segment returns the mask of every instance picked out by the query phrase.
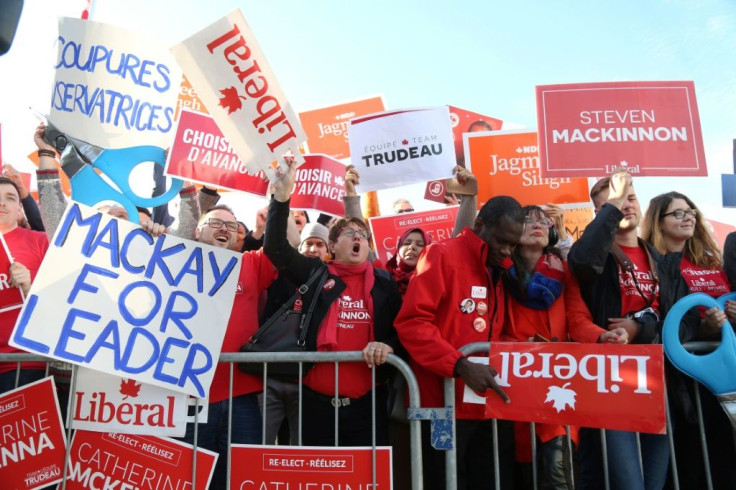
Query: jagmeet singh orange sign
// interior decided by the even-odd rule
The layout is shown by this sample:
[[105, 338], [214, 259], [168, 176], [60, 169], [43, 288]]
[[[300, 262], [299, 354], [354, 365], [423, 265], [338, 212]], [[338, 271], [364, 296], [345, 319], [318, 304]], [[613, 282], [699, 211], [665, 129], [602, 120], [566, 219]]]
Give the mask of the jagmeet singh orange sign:
[[382, 96], [375, 96], [298, 113], [304, 131], [307, 137], [307, 144], [310, 153], [322, 153], [336, 159], [349, 158], [350, 152], [348, 134], [349, 122], [352, 118], [383, 111], [385, 110]]
[[607, 176], [616, 167], [626, 167], [631, 174], [643, 176], [707, 176], [707, 169], [693, 81], [663, 81], [659, 82], [614, 82], [536, 86], [541, 172], [542, 177]]
[[536, 132], [511, 131], [496, 131], [490, 132], [464, 133], [466, 167], [472, 170], [478, 182], [478, 202], [482, 203], [495, 196], [506, 195], [514, 197], [523, 205], [534, 204], [588, 202], [588, 184], [586, 178], [546, 178], [541, 176], [539, 169], [540, 164], [537, 149], [537, 136]]

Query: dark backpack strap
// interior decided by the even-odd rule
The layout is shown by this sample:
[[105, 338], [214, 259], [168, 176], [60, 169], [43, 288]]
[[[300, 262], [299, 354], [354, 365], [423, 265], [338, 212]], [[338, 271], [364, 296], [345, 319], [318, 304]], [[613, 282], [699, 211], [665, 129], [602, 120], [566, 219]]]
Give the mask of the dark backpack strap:
[[302, 315], [300, 326], [300, 334], [298, 344], [300, 346], [304, 346], [306, 342], [306, 338], [310, 325], [310, 321], [314, 311], [319, 294], [323, 287], [328, 275], [328, 270], [326, 266], [322, 266], [314, 271], [312, 274], [313, 278], [319, 276], [310, 304], [305, 314]]

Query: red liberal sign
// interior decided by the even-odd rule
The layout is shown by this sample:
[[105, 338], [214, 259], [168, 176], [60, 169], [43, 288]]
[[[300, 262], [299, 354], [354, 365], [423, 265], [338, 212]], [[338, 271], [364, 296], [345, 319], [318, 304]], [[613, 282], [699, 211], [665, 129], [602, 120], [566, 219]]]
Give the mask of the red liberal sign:
[[506, 405], [495, 393], [487, 397], [486, 412], [488, 416], [503, 419], [653, 433], [665, 433], [665, 393], [662, 345], [629, 345], [561, 343], [499, 342], [491, 344], [490, 364], [498, 371], [498, 383], [509, 396], [511, 403]]
[[407, 213], [370, 218], [369, 221], [378, 257], [384, 264], [391, 258], [396, 250], [397, 242], [401, 235], [407, 230], [415, 228], [420, 228], [431, 236], [433, 240], [439, 241], [451, 238], [459, 207], [453, 206], [431, 211]]
[[0, 430], [4, 437], [0, 445], [0, 480], [3, 488], [23, 490], [46, 487], [62, 480], [66, 443], [55, 389], [51, 376], [42, 380], [5, 393], [0, 396]]
[[606, 176], [616, 167], [626, 167], [632, 174], [644, 176], [706, 176], [707, 170], [693, 82], [683, 81], [671, 82], [620, 82], [556, 85], [540, 86], [536, 87], [540, 167], [542, 177]]
[[168, 156], [166, 174], [188, 180], [223, 188], [248, 192], [264, 198], [267, 194], [268, 184], [261, 176], [248, 174], [246, 166], [238, 157], [234, 149], [223, 135], [212, 117], [185, 109], [181, 112], [175, 137]]
[[290, 204], [291, 209], [311, 210], [336, 216], [344, 216], [344, 205], [343, 198], [345, 194], [345, 185], [344, 178], [346, 166], [339, 161], [325, 155], [318, 154], [304, 155], [305, 163], [296, 170], [295, 185]]
[[392, 489], [391, 447], [377, 447], [375, 452], [376, 456], [376, 482], [373, 481], [372, 448], [366, 447], [301, 447], [234, 445], [232, 447], [232, 459], [249, 463], [232, 465], [231, 488], [238, 489], [292, 488], [347, 489]]

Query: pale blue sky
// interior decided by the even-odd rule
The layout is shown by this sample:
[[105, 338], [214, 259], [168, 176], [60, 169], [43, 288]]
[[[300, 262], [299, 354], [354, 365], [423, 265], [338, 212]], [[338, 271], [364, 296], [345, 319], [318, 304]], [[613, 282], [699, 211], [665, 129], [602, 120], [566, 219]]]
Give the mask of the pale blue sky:
[[[347, 1], [119, 0], [96, 0], [93, 13], [95, 20], [112, 23], [152, 35], [171, 45], [237, 8], [241, 8], [291, 103], [298, 111], [381, 93], [388, 109], [449, 104], [493, 116], [519, 127], [536, 129], [535, 86], [541, 84], [629, 80], [694, 80], [710, 176], [706, 178], [639, 178], [637, 188], [643, 208], [655, 194], [675, 189], [691, 196], [710, 218], [736, 224], [736, 211], [721, 209], [720, 173], [733, 173], [732, 140], [736, 133], [736, 4], [731, 0], [555, 1], [468, 1], [464, 2], [414, 1]], [[85, 4], [82, 0], [27, 0], [15, 44], [9, 53], [1, 58], [0, 122], [3, 127], [3, 158], [18, 165], [34, 147], [30, 138], [35, 121], [25, 110], [30, 105], [46, 110], [50, 92], [56, 14], [78, 16]], [[417, 209], [434, 207], [421, 199], [423, 185], [381, 193], [382, 208], [401, 194], [410, 195]]]

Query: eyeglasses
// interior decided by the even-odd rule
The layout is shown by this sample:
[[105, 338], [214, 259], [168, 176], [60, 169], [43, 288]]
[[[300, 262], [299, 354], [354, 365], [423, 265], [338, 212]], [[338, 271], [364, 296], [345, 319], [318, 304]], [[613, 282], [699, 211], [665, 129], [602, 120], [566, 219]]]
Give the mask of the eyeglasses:
[[228, 231], [234, 232], [238, 232], [238, 223], [233, 221], [225, 221], [215, 218], [209, 218], [205, 223], [210, 227], [216, 229], [220, 229], [224, 224]]
[[662, 214], [661, 217], [665, 217], [671, 215], [680, 220], [684, 219], [687, 214], [693, 217], [697, 217], [697, 209], [677, 209], [669, 213]]
[[554, 221], [548, 218], [535, 219], [528, 217], [524, 219], [524, 226], [531, 226], [538, 225], [544, 227], [550, 228], [554, 225]]
[[412, 212], [414, 212], [414, 209], [412, 208], [409, 208], [405, 209], [401, 209], [395, 212], [398, 214]]
[[361, 239], [363, 239], [367, 240], [369, 238], [369, 234], [367, 231], [361, 230], [347, 229], [341, 233], [342, 235], [351, 239], [357, 236]]

